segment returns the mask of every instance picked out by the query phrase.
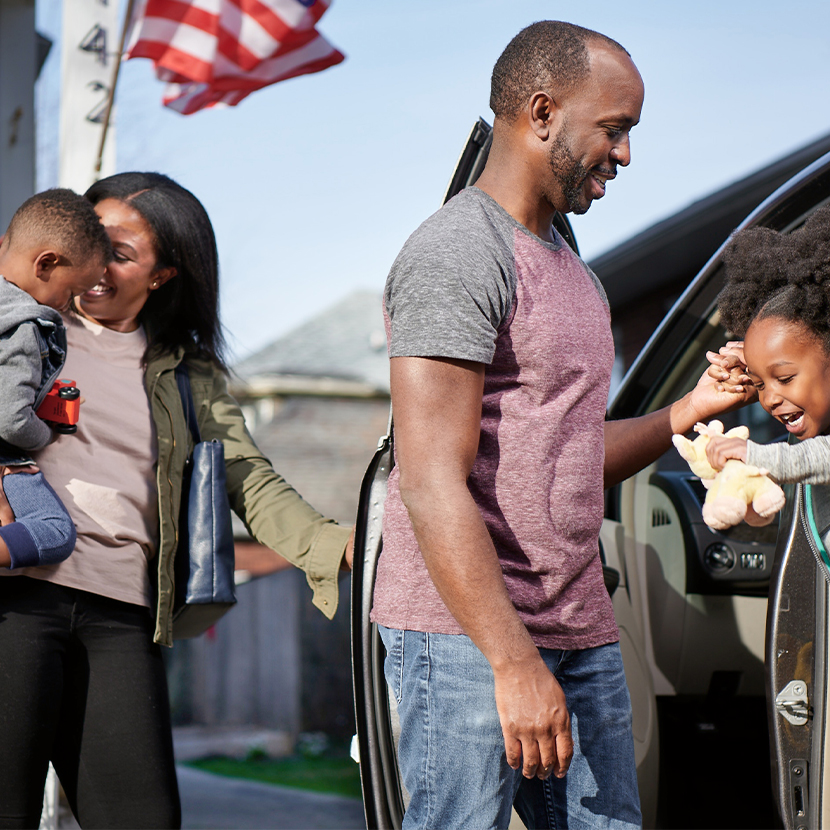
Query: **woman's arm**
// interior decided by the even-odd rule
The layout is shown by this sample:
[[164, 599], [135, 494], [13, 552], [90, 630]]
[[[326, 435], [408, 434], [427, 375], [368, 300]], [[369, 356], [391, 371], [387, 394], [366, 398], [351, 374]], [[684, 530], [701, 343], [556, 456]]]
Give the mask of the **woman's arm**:
[[228, 392], [226, 378], [220, 371], [214, 369], [212, 389], [206, 412], [200, 420], [201, 440], [221, 440], [225, 449], [227, 484], [231, 507], [242, 520], [254, 539], [269, 548], [306, 573], [307, 580], [314, 594], [313, 602], [327, 617], [332, 618], [338, 605], [338, 576], [342, 566], [349, 563], [352, 530], [324, 517], [312, 507], [279, 475], [257, 447], [247, 429], [239, 405]]

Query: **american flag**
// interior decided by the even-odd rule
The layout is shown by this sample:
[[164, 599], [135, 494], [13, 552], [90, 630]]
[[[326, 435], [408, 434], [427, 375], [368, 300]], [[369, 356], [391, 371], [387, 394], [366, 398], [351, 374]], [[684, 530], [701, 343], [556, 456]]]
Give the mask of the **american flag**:
[[265, 86], [300, 75], [320, 71], [343, 61], [345, 56], [318, 33], [315, 25], [334, 0], [140, 0], [133, 15], [126, 55], [130, 58], [144, 57], [153, 60], [157, 77], [168, 84], [162, 100], [165, 105], [183, 114], [218, 105], [235, 106], [251, 93]]

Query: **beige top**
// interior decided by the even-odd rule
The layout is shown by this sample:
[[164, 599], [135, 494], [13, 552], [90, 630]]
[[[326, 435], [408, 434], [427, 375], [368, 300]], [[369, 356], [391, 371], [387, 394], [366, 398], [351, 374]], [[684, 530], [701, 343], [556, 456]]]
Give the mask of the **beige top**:
[[69, 353], [61, 376], [75, 381], [83, 397], [77, 434], [61, 436], [33, 457], [66, 507], [77, 527], [77, 542], [73, 554], [59, 565], [0, 571], [4, 576], [22, 574], [135, 604], [151, 606], [147, 561], [155, 556], [158, 536], [158, 513], [156, 479], [157, 443], [140, 362], [147, 344], [143, 329], [128, 333], [115, 332], [75, 315], [65, 316]]

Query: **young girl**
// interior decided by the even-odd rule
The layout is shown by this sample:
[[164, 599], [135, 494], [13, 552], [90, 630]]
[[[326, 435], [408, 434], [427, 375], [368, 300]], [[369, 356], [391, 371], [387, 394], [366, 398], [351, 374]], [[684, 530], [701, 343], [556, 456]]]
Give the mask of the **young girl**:
[[801, 228], [788, 235], [764, 228], [751, 228], [736, 233], [723, 255], [728, 280], [718, 299], [723, 326], [744, 340], [722, 349], [720, 359], [711, 354], [709, 359], [720, 364], [720, 369], [713, 368], [726, 387], [732, 386], [737, 392], [747, 380], [757, 389], [761, 406], [799, 440], [798, 444], [777, 443], [762, 445], [736, 438], [713, 439], [706, 448], [710, 465], [720, 470], [728, 459], [735, 458], [765, 469], [779, 482], [830, 483], [830, 205], [814, 212]]

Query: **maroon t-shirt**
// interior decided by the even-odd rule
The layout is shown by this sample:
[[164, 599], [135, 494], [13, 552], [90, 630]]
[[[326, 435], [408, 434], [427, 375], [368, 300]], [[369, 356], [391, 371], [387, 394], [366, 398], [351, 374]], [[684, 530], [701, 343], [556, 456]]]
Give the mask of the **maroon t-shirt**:
[[[428, 220], [409, 239], [392, 267], [385, 294], [390, 356], [441, 356], [486, 363], [480, 445], [468, 484], [494, 542], [511, 599], [537, 646], [559, 649], [591, 648], [619, 639], [598, 553], [598, 537], [603, 515], [604, 418], [614, 353], [608, 305], [598, 280], [562, 240], [548, 244], [519, 224], [483, 191], [469, 187]], [[390, 477], [372, 619], [391, 628], [447, 633], [463, 633], [431, 582], [400, 495], [396, 467]]]

